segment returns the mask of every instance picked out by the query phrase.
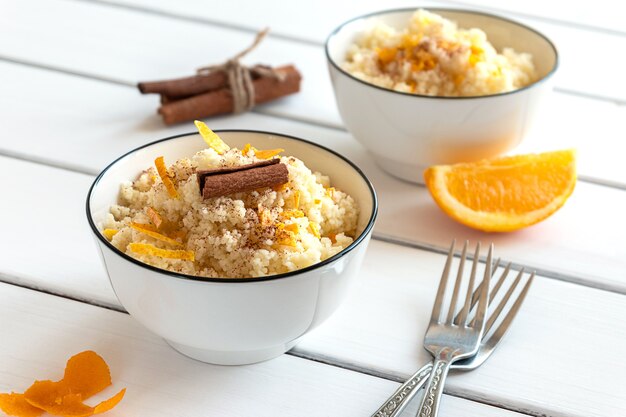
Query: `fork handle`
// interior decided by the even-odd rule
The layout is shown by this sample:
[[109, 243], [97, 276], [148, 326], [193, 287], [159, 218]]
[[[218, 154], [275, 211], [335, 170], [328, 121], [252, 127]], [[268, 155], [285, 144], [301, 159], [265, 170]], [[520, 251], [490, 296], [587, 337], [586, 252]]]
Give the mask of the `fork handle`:
[[434, 360], [428, 384], [421, 402], [417, 417], [437, 417], [439, 406], [443, 391], [444, 383], [452, 362], [447, 357], [443, 358], [439, 357]]
[[432, 363], [428, 363], [421, 368], [397, 389], [382, 405], [371, 417], [395, 417], [403, 410], [410, 401], [419, 391], [426, 382], [432, 368]]

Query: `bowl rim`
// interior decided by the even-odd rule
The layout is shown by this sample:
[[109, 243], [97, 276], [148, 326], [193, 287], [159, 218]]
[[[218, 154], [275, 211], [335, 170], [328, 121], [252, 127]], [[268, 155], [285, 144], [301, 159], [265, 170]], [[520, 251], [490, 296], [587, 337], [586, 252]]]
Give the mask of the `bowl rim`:
[[510, 23], [523, 28], [538, 35], [545, 40], [552, 49], [555, 57], [555, 61], [553, 66], [549, 72], [542, 77], [523, 87], [510, 91], [485, 95], [469, 96], [436, 96], [403, 92], [394, 90], [376, 85], [360, 79], [347, 72], [331, 58], [329, 51], [329, 44], [332, 38], [347, 25], [356, 21], [393, 13], [415, 11], [421, 8], [409, 7], [388, 9], [371, 12], [352, 18], [342, 23], [333, 30], [328, 36], [324, 44], [325, 53], [327, 60], [334, 68], [347, 77], [364, 85], [371, 87], [387, 92], [404, 96], [432, 99], [457, 100], [476, 100], [509, 95], [524, 91], [541, 83], [552, 77], [560, 65], [559, 53], [553, 42], [544, 34], [533, 28], [517, 21], [498, 15], [481, 11], [458, 8], [425, 7], [421, 9], [428, 11], [437, 12], [458, 12], [485, 16]]
[[333, 256], [307, 267], [284, 273], [259, 277], [243, 278], [229, 278], [223, 277], [213, 278], [179, 273], [149, 265], [134, 258], [119, 250], [107, 240], [96, 226], [91, 214], [90, 199], [95, 189], [107, 171], [123, 159], [138, 151], [163, 142], [189, 136], [198, 135], [197, 131], [171, 136], [144, 144], [125, 153], [107, 165], [96, 177], [90, 187], [86, 199], [86, 214], [89, 225], [96, 238], [108, 248], [125, 260], [152, 271], [170, 276], [179, 279], [201, 282], [222, 283], [245, 283], [277, 280], [292, 277], [303, 274], [337, 261], [362, 243], [372, 230], [378, 213], [378, 200], [377, 195], [371, 182], [359, 167], [350, 160], [333, 150], [313, 142], [287, 134], [251, 129], [215, 129], [215, 133], [255, 133], [278, 136], [297, 141], [319, 148], [339, 158], [348, 164], [362, 178], [369, 190], [372, 200], [372, 209], [367, 223], [361, 234], [354, 239], [352, 243]]

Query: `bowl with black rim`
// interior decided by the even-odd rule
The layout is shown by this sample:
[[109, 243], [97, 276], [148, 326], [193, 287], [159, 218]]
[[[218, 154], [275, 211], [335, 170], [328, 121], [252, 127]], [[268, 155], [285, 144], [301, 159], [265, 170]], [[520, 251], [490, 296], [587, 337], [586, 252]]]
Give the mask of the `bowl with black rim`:
[[485, 32], [488, 40], [500, 54], [504, 47], [513, 48], [516, 53], [530, 53], [538, 77], [528, 85], [511, 91], [486, 95], [462, 96], [423, 95], [393, 90], [376, 85], [350, 73], [344, 67], [349, 50], [380, 22], [402, 32], [408, 25], [416, 8], [381, 11], [353, 18], [337, 27], [327, 38], [325, 49], [330, 76], [338, 109], [346, 126], [356, 139], [364, 145], [378, 165], [393, 176], [416, 183], [423, 183], [423, 170], [432, 165], [474, 161], [497, 156], [509, 152], [521, 143], [540, 109], [540, 104], [552, 86], [553, 76], [558, 66], [558, 54], [555, 46], [545, 35], [523, 24], [494, 14], [462, 9], [425, 8], [429, 11], [455, 22], [463, 29], [478, 28]]
[[121, 184], [134, 179], [160, 155], [170, 162], [192, 155], [207, 147], [198, 133], [192, 133], [166, 138], [135, 149], [116, 159], [97, 176], [88, 193], [86, 205], [87, 219], [98, 246], [112, 286], [119, 301], [132, 316], [147, 328], [163, 338], [176, 350], [188, 356], [205, 362], [230, 365], [251, 363], [269, 359], [288, 351], [306, 334], [326, 320], [341, 304], [358, 275], [377, 214], [377, 198], [372, 185], [360, 169], [346, 158], [329, 149], [305, 140], [276, 133], [240, 130], [223, 130], [216, 133], [231, 146], [241, 149], [249, 142], [259, 149], [284, 148], [284, 154], [300, 158], [313, 172], [318, 171], [330, 177], [331, 184], [354, 198], [359, 208], [356, 234], [352, 243], [334, 256], [307, 267], [283, 274], [248, 278], [207, 278], [177, 273], [146, 264], [116, 248], [102, 233], [104, 219], [112, 205], [117, 203]]

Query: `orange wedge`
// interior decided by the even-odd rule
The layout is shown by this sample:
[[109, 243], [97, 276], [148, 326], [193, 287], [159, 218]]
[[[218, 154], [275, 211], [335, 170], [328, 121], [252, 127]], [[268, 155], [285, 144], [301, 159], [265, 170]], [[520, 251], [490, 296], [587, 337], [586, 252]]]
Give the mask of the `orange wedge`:
[[432, 166], [424, 172], [425, 183], [431, 194], [441, 209], [454, 219], [472, 228], [492, 232], [503, 232], [517, 230], [539, 222], [548, 217], [560, 208], [572, 193], [576, 182], [575, 150], [563, 150], [538, 154], [521, 155], [461, 164]]

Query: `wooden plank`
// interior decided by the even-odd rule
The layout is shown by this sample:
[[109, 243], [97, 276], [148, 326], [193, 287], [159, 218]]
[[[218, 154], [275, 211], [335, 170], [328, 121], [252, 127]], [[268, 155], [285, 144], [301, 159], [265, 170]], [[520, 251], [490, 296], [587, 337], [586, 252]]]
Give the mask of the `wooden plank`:
[[[208, 123], [214, 128], [239, 128], [275, 131], [305, 138], [325, 145], [347, 156], [364, 169], [378, 190], [380, 201], [380, 214], [375, 232], [377, 236], [400, 240], [410, 243], [444, 249], [452, 238], [494, 241], [505, 259], [545, 271], [554, 276], [626, 293], [626, 247], [621, 243], [626, 221], [621, 212], [626, 203], [626, 195], [623, 191], [581, 183], [566, 206], [551, 218], [538, 225], [516, 233], [499, 235], [481, 233], [464, 227], [447, 218], [434, 204], [426, 189], [396, 180], [380, 170], [365, 151], [345, 132], [250, 113], [245, 115], [211, 119]], [[165, 129], [151, 111], [152, 105], [130, 89], [11, 64], [0, 64], [7, 93], [0, 95], [0, 112], [5, 115], [4, 136], [11, 139], [0, 142], [0, 152], [48, 162], [94, 174], [118, 156], [144, 143], [193, 129], [190, 123]], [[31, 166], [8, 160], [0, 168], [4, 176], [13, 176], [15, 171], [20, 172], [30, 193], [38, 192], [39, 182], [30, 174]], [[82, 185], [59, 190], [59, 203], [72, 200], [77, 214], [81, 209], [89, 180], [83, 179]], [[9, 221], [7, 226], [19, 239], [21, 227], [28, 230], [36, 223], [39, 231], [54, 223], [55, 216], [43, 215], [22, 218], [19, 228]], [[586, 152], [581, 152], [581, 172], [585, 166], [602, 166], [601, 154], [615, 159], [615, 175], [620, 167], [617, 152], [597, 152], [595, 159], [585, 160]], [[24, 206], [30, 203], [28, 194], [21, 191], [22, 184], [8, 183], [10, 187]], [[42, 240], [38, 250], [42, 252], [52, 245], [52, 234], [49, 241]], [[32, 115], [36, 115], [36, 134], [29, 133], [24, 127], [35, 126]], [[23, 263], [18, 255], [13, 270], [18, 270]], [[59, 183], [71, 182], [62, 176], [55, 181]], [[587, 140], [589, 150], [595, 143]], [[81, 97], [98, 98], [85, 100]]]
[[[382, 4], [375, 0], [342, 3], [329, 0], [306, 3], [288, 3], [277, 1], [254, 2], [250, 1], [220, 2], [207, 8], [201, 0], [181, 2], [168, 2], [164, 0], [109, 0], [111, 4], [128, 5], [145, 10], [152, 10], [193, 20], [201, 19], [210, 22], [218, 22], [226, 25], [258, 30], [265, 26], [271, 26], [277, 34], [320, 44], [336, 26], [351, 18], [374, 11], [404, 7], [415, 7], [416, 3], [409, 0], [391, 0]], [[615, 52], [623, 50], [626, 45], [626, 37], [600, 30], [583, 30], [579, 27], [554, 23], [549, 19], [536, 19], [523, 15], [508, 13], [503, 10], [518, 11], [526, 6], [498, 4], [497, 13], [526, 24], [544, 33], [556, 44], [561, 56], [561, 66], [555, 84], [562, 89], [626, 101], [626, 84], [621, 82], [621, 55]], [[599, 28], [614, 27], [624, 34], [623, 5], [615, 3], [610, 7], [592, 6], [582, 3], [572, 7], [571, 13], [576, 13], [576, 22], [582, 16], [594, 16]], [[432, 2], [420, 2], [420, 6], [486, 9], [481, 5], [474, 6], [453, 1]], [[563, 10], [571, 8], [558, 2], [547, 7], [541, 2], [542, 15], [559, 19]], [[601, 58], [601, 77], [598, 72], [598, 59], [589, 59], [590, 53]], [[476, 0], [486, 6], [496, 5], [496, 0]], [[580, 51], [594, 51], [587, 53]]]
[[[92, 349], [104, 357], [112, 371], [113, 386], [96, 395], [90, 403], [104, 399], [123, 387], [128, 388], [124, 400], [107, 415], [112, 417], [132, 415], [185, 416], [242, 416], [246, 415], [265, 416], [361, 416], [370, 415], [399, 384], [390, 381], [287, 355], [260, 364], [234, 367], [214, 366], [195, 361], [177, 353], [158, 337], [145, 330], [128, 315], [0, 283], [0, 323], [4, 335], [0, 358], [0, 392], [25, 390], [35, 379], [60, 379], [66, 359], [83, 350]], [[446, 395], [443, 402], [442, 416], [460, 415], [498, 417], [522, 417], [520, 414]]]

